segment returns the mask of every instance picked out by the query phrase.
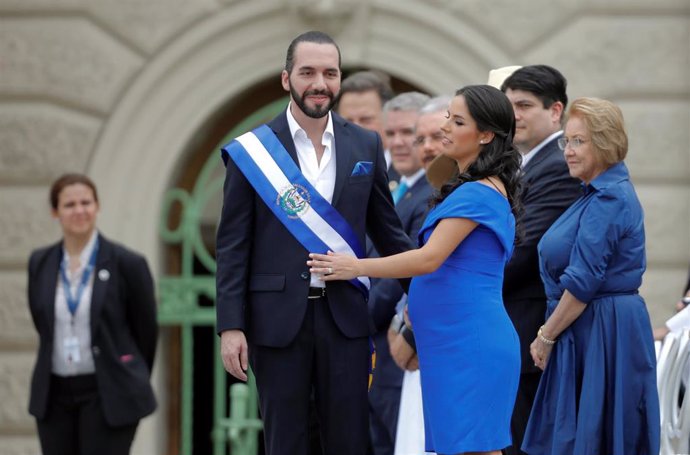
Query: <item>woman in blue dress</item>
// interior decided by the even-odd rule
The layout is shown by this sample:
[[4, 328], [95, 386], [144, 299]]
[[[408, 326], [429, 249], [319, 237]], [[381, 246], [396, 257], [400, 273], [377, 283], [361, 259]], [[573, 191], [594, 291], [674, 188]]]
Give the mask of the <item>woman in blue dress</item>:
[[511, 254], [515, 235], [515, 204], [518, 185], [519, 153], [513, 148], [514, 114], [510, 103], [503, 93], [491, 86], [468, 86], [458, 91], [449, 106], [448, 119], [442, 128], [446, 154], [457, 162], [460, 177], [443, 187], [419, 234], [420, 248], [393, 256], [359, 260], [350, 256], [330, 253], [326, 255], [312, 254], [309, 263], [312, 273], [324, 274], [325, 281], [349, 279], [359, 276], [396, 278], [413, 276], [409, 294], [409, 312], [414, 328], [419, 358], [427, 450], [441, 454], [480, 453], [496, 454], [511, 443], [510, 423], [520, 372], [519, 340], [503, 305], [501, 293], [504, 267]]
[[564, 137], [558, 143], [564, 151], [570, 174], [583, 181], [584, 193], [547, 231], [539, 244], [540, 268], [548, 300], [546, 321], [530, 347], [534, 363], [544, 370], [521, 449], [531, 455], [658, 455], [660, 446], [659, 404], [656, 383], [656, 363], [651, 324], [645, 303], [638, 293], [645, 267], [645, 241], [642, 210], [623, 160], [627, 152], [627, 138], [620, 109], [608, 101], [592, 98], [580, 98], [570, 106]]

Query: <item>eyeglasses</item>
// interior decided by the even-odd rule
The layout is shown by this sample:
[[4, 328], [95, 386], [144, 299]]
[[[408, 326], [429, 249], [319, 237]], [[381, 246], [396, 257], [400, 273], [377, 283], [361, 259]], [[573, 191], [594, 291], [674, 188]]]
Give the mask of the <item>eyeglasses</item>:
[[415, 146], [423, 146], [425, 143], [428, 138], [432, 143], [437, 143], [442, 141], [443, 137], [443, 133], [442, 132], [438, 132], [428, 136], [417, 136], [414, 141], [413, 144]]
[[580, 146], [588, 141], [582, 139], [577, 137], [569, 140], [567, 137], [562, 137], [558, 139], [557, 143], [560, 149], [564, 151], [569, 146], [573, 149], [579, 148]]

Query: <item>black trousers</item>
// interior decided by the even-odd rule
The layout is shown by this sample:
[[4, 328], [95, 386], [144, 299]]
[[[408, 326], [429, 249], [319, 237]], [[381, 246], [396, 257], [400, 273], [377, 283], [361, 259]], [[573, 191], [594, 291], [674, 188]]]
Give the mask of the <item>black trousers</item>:
[[366, 455], [368, 439], [368, 405], [367, 394], [369, 349], [367, 337], [347, 339], [336, 326], [325, 298], [310, 299], [304, 321], [294, 341], [286, 347], [278, 348], [251, 345], [249, 354], [252, 368], [256, 378], [262, 418], [264, 422], [265, 449], [267, 455], [306, 455], [310, 453], [310, 398], [313, 392], [323, 453], [329, 455]]
[[43, 455], [128, 455], [137, 428], [137, 424], [119, 427], [110, 427], [105, 420], [97, 388], [95, 375], [82, 375], [67, 378], [52, 376], [49, 403], [45, 418], [36, 422]]
[[401, 387], [389, 386], [391, 387], [373, 385], [369, 393], [370, 423], [371, 453], [374, 455], [393, 455], [394, 453], [399, 409], [400, 405]]
[[520, 375], [520, 380], [514, 409], [511, 420], [511, 431], [513, 444], [503, 450], [503, 455], [527, 455], [520, 450], [537, 390], [542, 373], [536, 372], [534, 373], [524, 373]]

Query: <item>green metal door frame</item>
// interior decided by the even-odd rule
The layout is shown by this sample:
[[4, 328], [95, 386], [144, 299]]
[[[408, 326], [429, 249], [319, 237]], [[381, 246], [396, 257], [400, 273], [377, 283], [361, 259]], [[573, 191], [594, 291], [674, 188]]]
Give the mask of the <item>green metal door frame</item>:
[[[203, 166], [191, 192], [178, 188], [169, 189], [164, 196], [158, 231], [163, 242], [168, 245], [179, 245], [181, 249], [180, 275], [164, 275], [159, 280], [159, 290], [160, 304], [158, 312], [159, 325], [180, 327], [182, 352], [181, 383], [181, 426], [180, 455], [192, 455], [193, 412], [194, 406], [193, 385], [193, 327], [198, 326], [215, 326], [215, 308], [198, 306], [199, 296], [206, 296], [215, 302], [215, 284], [216, 260], [205, 246], [201, 234], [201, 214], [211, 198], [222, 191], [224, 176], [212, 176], [222, 162], [219, 158], [219, 149], [235, 137], [271, 119], [286, 107], [289, 97], [284, 97], [266, 105], [253, 113], [229, 131], [210, 155]], [[262, 428], [257, 413], [257, 398], [253, 375], [250, 374], [248, 387], [242, 384], [235, 384], [230, 393], [231, 397], [230, 416], [228, 416], [226, 375], [220, 356], [220, 337], [215, 338], [214, 372], [213, 429], [212, 434], [214, 455], [226, 455], [227, 442], [231, 441], [233, 455], [254, 455], [258, 449], [257, 433]], [[180, 205], [180, 222], [176, 228], [170, 229], [168, 225], [172, 210], [176, 203]], [[194, 275], [193, 268], [195, 258], [212, 274], [208, 275]]]

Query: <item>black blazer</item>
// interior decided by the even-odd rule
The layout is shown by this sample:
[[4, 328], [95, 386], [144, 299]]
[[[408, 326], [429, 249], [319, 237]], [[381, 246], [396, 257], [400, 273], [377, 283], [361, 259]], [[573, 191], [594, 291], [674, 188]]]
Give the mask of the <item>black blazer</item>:
[[[306, 313], [310, 275], [306, 263], [309, 253], [273, 214], [232, 160], [227, 159], [224, 189], [224, 201], [217, 236], [217, 331], [239, 329], [245, 331], [249, 341], [262, 346], [283, 347], [289, 344], [297, 334]], [[370, 236], [378, 250], [385, 255], [395, 254], [412, 248], [395, 212], [389, 189], [381, 141], [377, 134], [350, 123], [332, 112], [336, 150], [336, 178], [332, 204], [354, 230], [361, 244], [365, 246], [365, 232]], [[346, 337], [364, 337], [369, 335], [367, 304], [362, 294], [346, 281], [327, 282], [328, 301], [333, 319], [340, 330]], [[268, 123], [294, 161], [299, 166], [285, 111]], [[372, 172], [366, 175], [351, 175], [358, 161], [373, 162]]]
[[[156, 309], [153, 281], [144, 257], [106, 239], [99, 233], [99, 247], [94, 275], [90, 314], [92, 350], [95, 366], [98, 389], [106, 421], [113, 426], [133, 424], [156, 409], [156, 402], [150, 380], [156, 347], [157, 333]], [[60, 263], [62, 259], [62, 241], [53, 245], [34, 251], [31, 255], [29, 263], [28, 298], [32, 318], [39, 336], [39, 349], [31, 384], [29, 412], [38, 419], [43, 419], [48, 405], [52, 366], [53, 336], [55, 313], [55, 295]]]
[[537, 245], [543, 235], [551, 225], [581, 194], [580, 180], [570, 177], [563, 155], [557, 144], [558, 138], [554, 138], [541, 149], [527, 164], [521, 173], [522, 185], [521, 201], [524, 211], [521, 216], [519, 225], [521, 240], [515, 247], [511, 258], [505, 269], [503, 296], [505, 307], [512, 320], [520, 339], [522, 358], [522, 371], [541, 371], [534, 367], [529, 352], [529, 346], [536, 336], [539, 327], [545, 322], [546, 298], [543, 284], [540, 277]]
[[[393, 279], [374, 279], [372, 285], [368, 305], [375, 331], [374, 339], [377, 358], [372, 387], [379, 386], [391, 387], [402, 385], [403, 371], [397, 366], [391, 356], [387, 339], [388, 328], [395, 313], [395, 308], [405, 292], [399, 280]], [[405, 194], [395, 207], [403, 225], [405, 231], [412, 241], [416, 242], [418, 233], [424, 222], [429, 208], [428, 204], [434, 190], [423, 175]], [[376, 250], [368, 256], [377, 256]]]

